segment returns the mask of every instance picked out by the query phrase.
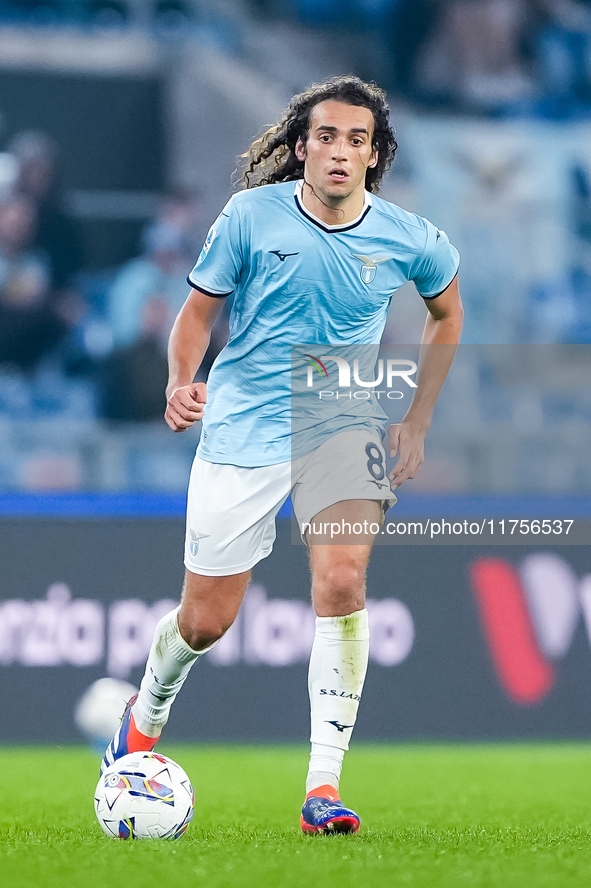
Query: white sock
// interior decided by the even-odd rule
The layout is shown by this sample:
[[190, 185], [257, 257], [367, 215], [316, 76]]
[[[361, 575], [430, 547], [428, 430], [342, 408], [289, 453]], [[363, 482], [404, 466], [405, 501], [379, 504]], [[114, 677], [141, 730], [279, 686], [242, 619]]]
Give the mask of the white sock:
[[345, 750], [312, 742], [308, 774], [306, 780], [306, 794], [320, 786], [330, 785], [338, 792], [341, 773]]
[[306, 792], [328, 783], [338, 791], [342, 763], [354, 726], [368, 663], [369, 647], [369, 626], [367, 609], [342, 617], [316, 617], [316, 631], [310, 661], [308, 682], [311, 710], [311, 750], [310, 763], [306, 785]]
[[137, 730], [149, 737], [158, 737], [168, 719], [171, 706], [188, 675], [192, 665], [205, 651], [194, 651], [183, 639], [178, 626], [179, 607], [162, 617], [156, 627], [144, 675], [141, 683], [138, 698], [132, 710]]

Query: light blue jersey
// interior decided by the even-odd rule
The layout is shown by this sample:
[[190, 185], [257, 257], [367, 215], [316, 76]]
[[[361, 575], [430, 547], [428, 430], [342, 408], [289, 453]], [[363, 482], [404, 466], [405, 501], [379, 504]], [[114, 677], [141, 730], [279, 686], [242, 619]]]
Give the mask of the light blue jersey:
[[[364, 210], [356, 220], [341, 226], [328, 226], [304, 209], [301, 199], [301, 180], [249, 189], [234, 195], [213, 225], [198, 260], [188, 279], [190, 285], [214, 297], [233, 296], [229, 340], [215, 361], [208, 379], [208, 396], [198, 453], [210, 462], [252, 467], [276, 464], [291, 460], [291, 346], [308, 343], [313, 354], [326, 345], [379, 344], [392, 298], [402, 285], [412, 279], [423, 298], [434, 298], [448, 286], [457, 272], [460, 257], [445, 234], [427, 221], [367, 192]], [[360, 424], [382, 430], [385, 414], [374, 404], [352, 417], [343, 411], [340, 418], [332, 417], [329, 429], [318, 428], [314, 447], [331, 435]]]

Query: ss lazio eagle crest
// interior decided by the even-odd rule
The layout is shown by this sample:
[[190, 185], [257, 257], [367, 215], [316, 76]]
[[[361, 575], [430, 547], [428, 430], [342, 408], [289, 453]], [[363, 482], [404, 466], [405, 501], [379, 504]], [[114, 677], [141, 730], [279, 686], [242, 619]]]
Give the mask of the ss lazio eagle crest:
[[210, 536], [209, 534], [198, 532], [196, 532], [192, 529], [190, 529], [190, 536], [191, 540], [190, 545], [190, 551], [192, 556], [196, 556], [198, 552], [199, 548], [199, 541]]
[[360, 276], [363, 283], [368, 284], [372, 282], [375, 278], [378, 265], [388, 260], [391, 257], [380, 257], [376, 256], [372, 257], [358, 254], [351, 254], [363, 263], [360, 272]]

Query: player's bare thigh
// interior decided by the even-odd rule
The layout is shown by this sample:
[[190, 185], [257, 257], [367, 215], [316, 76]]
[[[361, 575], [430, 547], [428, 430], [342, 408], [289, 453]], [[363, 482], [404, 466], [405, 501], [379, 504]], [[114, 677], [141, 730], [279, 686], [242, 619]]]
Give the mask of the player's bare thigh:
[[[376, 535], [369, 530], [369, 525], [379, 525], [381, 518], [381, 507], [378, 502], [366, 500], [351, 500], [337, 503], [314, 516], [311, 530], [307, 534], [312, 574], [312, 596], [317, 616], [345, 616], [365, 607], [365, 578], [371, 550]], [[347, 526], [360, 525], [368, 528], [367, 532], [356, 534], [352, 532], [333, 536], [333, 541], [339, 538], [339, 542], [326, 542], [326, 534], [313, 534], [313, 527], [333, 523]]]
[[225, 576], [205, 576], [186, 571], [178, 619], [180, 632], [185, 641], [195, 650], [202, 650], [212, 644], [224, 634], [234, 622], [251, 576], [251, 571], [246, 571], [238, 574]]

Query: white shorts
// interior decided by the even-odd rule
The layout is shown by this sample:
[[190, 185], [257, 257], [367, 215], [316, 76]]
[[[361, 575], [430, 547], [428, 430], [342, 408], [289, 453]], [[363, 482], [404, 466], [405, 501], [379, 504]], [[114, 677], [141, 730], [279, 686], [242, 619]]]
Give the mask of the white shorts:
[[385, 451], [377, 434], [366, 429], [337, 434], [309, 454], [296, 460], [269, 466], [250, 468], [209, 462], [196, 455], [189, 481], [185, 546], [185, 566], [192, 573], [210, 576], [227, 576], [247, 571], [271, 552], [276, 535], [275, 518], [291, 492], [293, 509], [300, 528], [326, 508], [344, 500], [375, 500], [381, 502], [384, 510], [397, 501], [387, 477]]

